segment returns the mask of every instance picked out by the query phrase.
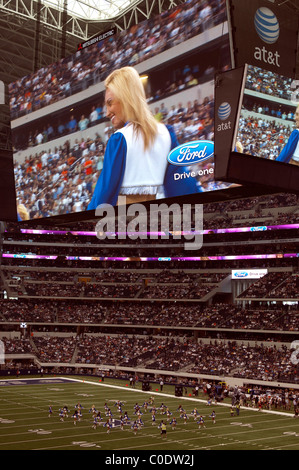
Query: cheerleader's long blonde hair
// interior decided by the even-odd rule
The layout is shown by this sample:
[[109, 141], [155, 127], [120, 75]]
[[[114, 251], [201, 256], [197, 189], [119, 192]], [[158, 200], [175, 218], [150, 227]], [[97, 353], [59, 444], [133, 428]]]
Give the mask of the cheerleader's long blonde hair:
[[147, 149], [151, 146], [157, 134], [158, 124], [151, 111], [147, 103], [144, 88], [140, 77], [137, 71], [132, 67], [127, 66], [114, 71], [105, 79], [105, 85], [106, 89], [109, 88], [121, 105], [126, 122], [128, 121], [133, 125], [136, 132], [142, 134], [144, 142], [144, 148]]

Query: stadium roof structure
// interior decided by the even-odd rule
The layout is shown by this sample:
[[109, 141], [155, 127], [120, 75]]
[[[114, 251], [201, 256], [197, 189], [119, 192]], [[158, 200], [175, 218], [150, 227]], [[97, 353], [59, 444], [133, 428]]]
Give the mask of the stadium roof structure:
[[0, 70], [0, 80], [7, 84], [76, 52], [78, 44], [87, 40], [115, 26], [120, 31], [162, 12], [185, 2], [187, 0], [10, 0], [6, 1], [0, 0], [0, 33], [1, 47]]
[[[7, 84], [27, 75], [64, 57], [68, 57], [76, 51], [79, 44], [115, 26], [120, 32], [155, 15], [186, 2], [186, 0], [4, 0], [0, 0], [0, 38], [1, 44], [0, 67], [0, 80]], [[290, 9], [290, 13], [299, 11], [299, 0], [269, 0], [269, 2], [280, 4]]]
[[[116, 17], [123, 13], [126, 9], [131, 8], [136, 4], [141, 3], [137, 0], [96, 0], [98, 1], [90, 0], [85, 1], [77, 0], [70, 0], [67, 2], [68, 12], [76, 17], [91, 21], [106, 20]], [[46, 6], [57, 8], [59, 10], [63, 11], [64, 7], [64, 2], [59, 0], [43, 0], [42, 3]]]

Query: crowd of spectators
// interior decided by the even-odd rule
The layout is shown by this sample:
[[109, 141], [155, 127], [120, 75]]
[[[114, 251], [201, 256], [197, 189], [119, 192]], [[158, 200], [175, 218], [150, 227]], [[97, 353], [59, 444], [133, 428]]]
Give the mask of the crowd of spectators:
[[266, 299], [277, 298], [290, 298], [297, 299], [299, 290], [299, 281], [298, 274], [287, 273], [281, 272], [273, 272], [268, 274], [249, 286], [243, 293], [238, 296], [241, 298], [262, 298]]
[[[104, 122], [104, 141], [106, 143], [111, 134], [113, 129], [109, 124], [106, 117], [106, 108], [104, 104], [104, 92], [100, 92], [96, 99], [100, 102], [96, 105], [78, 105], [69, 116], [62, 115], [53, 122], [51, 116], [44, 118], [24, 129], [19, 133], [17, 129], [12, 135], [14, 152], [18, 154], [24, 150], [31, 149], [36, 152], [35, 156], [41, 155], [38, 145], [42, 144], [55, 145], [55, 139], [66, 138], [70, 138], [73, 133], [78, 133], [82, 136], [82, 131], [89, 130], [91, 135], [98, 130], [97, 126], [94, 130], [93, 127]], [[206, 82], [210, 77], [206, 74], [199, 79], [188, 80], [188, 75], [185, 75], [185, 69], [188, 70], [189, 66], [186, 66], [182, 72], [184, 74], [180, 84], [173, 82], [169, 84], [162, 85], [158, 91], [148, 96], [147, 101], [151, 105], [153, 114], [159, 122], [162, 120], [167, 123], [171, 123], [176, 127], [179, 141], [195, 133], [199, 126], [202, 131], [204, 137], [207, 138], [212, 135], [213, 125], [211, 111], [207, 106], [208, 97], [200, 104], [196, 98], [193, 105], [189, 101], [187, 106], [183, 106], [182, 103], [173, 104], [169, 110], [161, 100], [167, 97], [173, 95], [196, 85], [200, 82]], [[194, 96], [198, 95], [195, 91]]]
[[[203, 204], [203, 228], [213, 230], [236, 227], [248, 226], [275, 225], [293, 224], [298, 223], [298, 195], [289, 193], [283, 193], [279, 194], [249, 198], [243, 198], [236, 200]], [[79, 221], [74, 224], [69, 224], [64, 227], [65, 233], [59, 233], [59, 241], [66, 243], [78, 244], [87, 239], [79, 232], [96, 232], [96, 221]], [[7, 229], [3, 235], [5, 239], [9, 240], [12, 234], [15, 240], [25, 241], [29, 239], [33, 239], [37, 242], [47, 242], [49, 239], [49, 234], [26, 234], [21, 232], [19, 224], [7, 223]], [[191, 229], [195, 227], [195, 207], [191, 206]], [[150, 227], [150, 220], [144, 222], [144, 227], [140, 225], [140, 230], [149, 231]], [[51, 230], [56, 231], [61, 231], [60, 226], [51, 225]], [[161, 220], [157, 220], [157, 228], [162, 231]], [[47, 229], [42, 223], [38, 227]], [[23, 222], [22, 228], [26, 229], [26, 223]], [[89, 243], [93, 243], [93, 239], [89, 237]], [[172, 222], [170, 218], [170, 231], [172, 228]], [[56, 234], [52, 233], [53, 239], [56, 239]], [[142, 244], [142, 239], [138, 239], [137, 242]], [[146, 239], [146, 244], [150, 243], [150, 239]], [[118, 240], [118, 244], [125, 242], [122, 240]], [[183, 224], [183, 217], [181, 217], [181, 223]], [[133, 243], [132, 239], [129, 243]]]
[[181, 43], [226, 20], [226, 11], [225, 0], [215, 0], [208, 2], [199, 2], [195, 0], [189, 0], [178, 8], [166, 11], [162, 14], [109, 38], [77, 52], [72, 57], [63, 59], [58, 62], [43, 68], [31, 75], [18, 80], [9, 86], [10, 104], [13, 119], [19, 116], [56, 102], [103, 80], [114, 68], [118, 68], [124, 65], [135, 65], [155, 55]]
[[160, 282], [148, 282], [142, 279], [138, 282], [134, 283], [120, 283], [116, 282], [112, 283], [104, 282], [52, 281], [54, 282], [31, 281], [25, 280], [10, 287], [16, 295], [23, 297], [25, 296], [29, 298], [39, 297], [82, 298], [80, 299], [97, 298], [136, 298], [140, 297], [146, 299], [182, 299], [186, 298], [193, 299], [200, 299], [209, 293], [219, 285], [217, 282], [203, 282], [199, 276], [198, 281], [183, 284], [178, 280], [172, 283]]
[[[103, 98], [103, 93], [101, 93], [100, 97], [101, 104], [88, 106], [86, 104], [82, 110], [80, 106], [75, 113], [71, 113], [67, 118], [63, 115], [54, 120], [50, 115], [27, 127], [20, 133], [16, 130], [12, 135], [13, 151], [16, 153], [21, 152], [29, 148], [37, 152], [36, 157], [39, 153], [39, 145], [48, 143], [48, 145], [55, 144], [55, 139], [59, 139], [65, 137], [66, 139], [71, 137], [71, 134], [79, 132], [81, 136], [83, 131], [89, 129], [91, 133], [98, 129], [91, 129], [105, 119], [105, 111], [102, 104]], [[43, 124], [44, 120], [48, 124]]]
[[171, 371], [176, 372], [182, 369], [189, 374], [202, 374], [226, 376], [267, 381], [298, 383], [298, 366], [291, 361], [291, 351], [285, 346], [266, 346], [262, 344], [253, 346], [244, 343], [240, 344], [235, 341], [224, 342], [219, 340], [206, 343], [187, 339], [143, 337], [130, 337], [125, 335], [109, 336], [84, 336], [83, 338], [70, 336], [58, 337], [43, 335], [32, 338], [31, 352], [23, 340], [8, 340], [4, 338], [4, 343], [10, 353], [17, 353], [21, 352], [35, 354], [42, 363], [61, 363], [94, 365], [113, 367], [117, 366], [132, 367], [144, 367], [148, 370]]
[[281, 124], [279, 124], [273, 119], [265, 117], [244, 116], [241, 114], [237, 137], [237, 141], [241, 142], [243, 149], [243, 153], [247, 153], [255, 156], [271, 160], [276, 160], [289, 137], [291, 130], [289, 126]]
[[[0, 317], [3, 322], [10, 323], [30, 322], [34, 325], [55, 323], [58, 328], [60, 324], [87, 324], [104, 327], [108, 325], [122, 326], [132, 326], [137, 325], [146, 327], [169, 328], [168, 334], [180, 334], [172, 329], [176, 327], [189, 329], [193, 335], [192, 328], [210, 329], [215, 330], [220, 329], [250, 331], [267, 330], [274, 332], [298, 331], [298, 325], [296, 319], [298, 312], [295, 308], [291, 310], [264, 306], [244, 307], [232, 304], [213, 304], [207, 307], [205, 303], [195, 302], [174, 302], [164, 301], [154, 302], [150, 300], [141, 302], [132, 301], [120, 302], [104, 302], [98, 303], [68, 299], [60, 301], [35, 299], [3, 300], [0, 303]], [[38, 326], [32, 326], [33, 330]]]
[[290, 359], [291, 353], [286, 346], [276, 347], [260, 345], [253, 346], [245, 345], [238, 345], [234, 342], [229, 343], [216, 343], [213, 345], [202, 345], [201, 351], [196, 351], [197, 354], [196, 363], [189, 371], [195, 373], [214, 373], [226, 375], [233, 374], [234, 377], [238, 377], [269, 381], [282, 381], [298, 383], [298, 366], [292, 363]]
[[34, 346], [33, 351], [35, 351], [39, 360], [42, 362], [71, 363], [72, 359], [75, 349], [76, 343], [76, 339], [72, 337], [49, 337], [45, 335], [41, 337], [35, 337], [33, 342]]
[[264, 115], [269, 116], [274, 119], [280, 119], [286, 122], [287, 125], [292, 126], [294, 122], [295, 117], [294, 106], [290, 109], [289, 105], [284, 105], [275, 103], [275, 102], [267, 104], [260, 103], [251, 97], [246, 96], [243, 102], [243, 106], [247, 111]]
[[86, 210], [98, 178], [102, 169], [104, 157], [104, 143], [98, 134], [95, 139], [77, 141], [72, 148], [68, 139], [61, 148], [49, 149], [37, 155], [31, 156], [22, 163], [16, 163], [15, 172], [16, 194], [19, 206], [24, 207], [24, 215], [18, 210], [20, 215], [23, 220], [75, 212]]
[[[82, 299], [95, 298], [111, 299], [120, 298], [164, 299], [173, 300], [186, 299], [201, 300], [208, 294], [214, 292], [220, 292], [221, 281], [230, 276], [230, 271], [215, 273], [194, 272], [193, 275], [180, 271], [169, 276], [167, 271], [156, 272], [152, 271], [145, 271], [139, 274], [135, 273], [130, 279], [125, 279], [125, 273], [113, 275], [111, 270], [112, 277], [105, 277], [105, 269], [99, 277], [91, 271], [86, 271], [82, 278], [72, 271], [47, 273], [43, 270], [21, 271], [15, 272], [5, 269], [3, 273], [6, 280], [5, 286], [11, 296], [19, 296], [23, 298], [45, 297], [74, 298]], [[283, 298], [296, 299], [298, 292], [298, 274], [282, 270], [277, 272], [271, 272], [249, 285], [238, 297], [242, 299], [260, 299]]]
[[269, 298], [294, 298], [294, 299], [298, 298], [299, 288], [299, 274], [297, 273], [290, 276], [285, 280], [278, 286], [270, 291], [268, 295]]
[[5, 354], [32, 354], [32, 346], [29, 339], [25, 338], [19, 339], [13, 339], [5, 337], [3, 337], [2, 340], [4, 344], [5, 349], [4, 350]]
[[246, 88], [262, 94], [270, 95], [272, 97], [279, 98], [291, 101], [291, 96], [294, 90], [292, 86], [292, 78], [287, 78], [272, 72], [255, 66], [249, 65], [246, 84]]
[[[162, 120], [167, 123], [172, 123], [178, 132], [178, 139], [181, 143], [183, 138], [195, 133], [198, 127], [202, 130], [203, 136], [207, 138], [212, 135], [213, 125], [213, 110], [208, 107], [208, 97], [200, 104], [196, 98], [192, 106], [190, 101], [186, 107], [179, 101], [168, 108], [162, 100], [168, 97], [189, 89], [203, 83], [211, 82], [214, 78], [214, 73], [208, 68], [200, 77], [195, 66], [186, 65], [182, 69], [181, 74], [182, 78], [178, 81], [169, 80], [161, 84], [159, 90], [152, 90], [147, 96], [147, 101], [154, 115], [158, 121]], [[70, 115], [63, 112], [55, 120], [49, 115], [23, 128], [19, 133], [18, 128], [12, 133], [13, 149], [16, 154], [29, 148], [38, 152], [38, 145], [48, 143], [50, 147], [52, 141], [63, 137], [70, 138], [73, 133], [81, 133], [88, 129], [91, 135], [97, 129], [92, 127], [102, 123], [106, 124], [104, 130], [104, 138], [105, 144], [114, 129], [108, 123], [106, 116], [106, 108], [104, 102], [104, 91], [97, 95], [97, 104], [78, 104]], [[194, 69], [194, 74], [190, 81], [190, 73]], [[198, 95], [197, 87], [194, 92], [194, 96]]]

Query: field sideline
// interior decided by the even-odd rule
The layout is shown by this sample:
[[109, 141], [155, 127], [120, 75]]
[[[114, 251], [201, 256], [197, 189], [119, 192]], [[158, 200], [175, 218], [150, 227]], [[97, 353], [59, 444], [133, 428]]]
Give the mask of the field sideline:
[[[166, 386], [165, 391], [154, 390], [147, 392], [130, 387], [122, 381], [105, 380], [105, 384], [94, 378], [58, 377], [6, 379], [0, 380], [0, 450], [85, 450], [120, 451], [177, 451], [194, 452], [200, 450], [299, 450], [299, 420], [294, 418], [292, 413], [266, 410], [260, 412], [251, 407], [241, 408], [240, 415], [231, 415], [230, 402], [208, 406], [204, 394], [197, 398], [187, 396], [174, 397], [174, 386]], [[125, 425], [123, 431], [119, 425], [119, 414], [115, 404], [118, 400], [124, 403], [122, 411], [127, 411], [130, 419], [130, 424]], [[141, 408], [143, 426], [135, 432], [130, 426], [137, 417], [134, 413], [134, 406], [137, 402]], [[109, 433], [103, 424], [106, 420], [104, 405], [106, 402], [113, 414], [114, 424]], [[93, 430], [93, 417], [89, 410], [94, 405], [100, 411], [103, 421], [97, 428]], [[149, 401], [150, 397], [154, 397], [154, 402], [157, 409], [155, 425], [152, 424], [151, 405], [146, 412], [142, 404]], [[75, 423], [72, 417], [76, 405], [80, 402], [83, 407], [81, 420]], [[204, 420], [204, 427], [199, 429], [198, 418], [194, 419], [192, 412], [195, 407]], [[68, 406], [69, 416], [60, 422], [59, 409]], [[162, 420], [166, 423], [167, 431], [166, 437], [162, 437], [158, 426]], [[180, 404], [185, 409], [188, 418], [185, 423], [178, 410]], [[171, 415], [161, 414], [160, 407], [162, 403], [169, 408]], [[178, 422], [174, 430], [170, 423], [174, 416]], [[216, 412], [215, 424], [210, 416], [212, 411]], [[53, 406], [53, 414], [49, 417], [49, 405]]]

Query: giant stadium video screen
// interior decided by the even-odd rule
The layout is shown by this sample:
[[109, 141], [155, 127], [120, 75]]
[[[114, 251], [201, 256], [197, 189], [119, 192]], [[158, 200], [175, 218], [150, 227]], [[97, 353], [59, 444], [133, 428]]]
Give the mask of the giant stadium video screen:
[[[216, 72], [224, 72], [231, 68], [231, 60], [225, 0], [204, 3], [192, 0], [186, 3], [82, 49], [72, 55], [39, 70], [10, 84], [9, 89], [16, 200], [18, 220], [32, 220], [86, 213], [96, 185], [105, 164], [105, 151], [108, 141], [114, 130], [106, 116], [104, 80], [114, 69], [132, 65], [138, 72], [143, 82], [148, 104], [157, 120], [173, 126], [179, 145], [167, 158], [167, 166], [171, 169], [169, 185], [172, 189], [173, 196], [186, 194], [179, 188], [183, 181], [192, 180], [193, 184], [192, 194], [205, 193], [228, 189], [236, 185], [214, 180], [214, 78]], [[158, 198], [166, 198], [162, 188]]]
[[[236, 124], [232, 150], [239, 152], [240, 162], [242, 168], [242, 156], [251, 158], [251, 167], [256, 169], [251, 180], [252, 184], [258, 181], [266, 185], [272, 185], [281, 190], [299, 192], [298, 178], [299, 174], [299, 106], [297, 80], [251, 65], [245, 65], [244, 70], [244, 85], [240, 100], [240, 107]], [[244, 160], [243, 170], [244, 175], [240, 182], [247, 183], [246, 177], [249, 173], [246, 160]], [[262, 166], [263, 161], [268, 167]]]
[[299, 153], [297, 157], [296, 152], [287, 152], [287, 144], [292, 133], [295, 129], [294, 139], [298, 133], [299, 117], [297, 110], [298, 107], [297, 94], [294, 87], [294, 80], [289, 77], [285, 77], [272, 72], [249, 64], [245, 69], [245, 86], [237, 128], [236, 136], [232, 150], [234, 150], [238, 141], [243, 152], [260, 158], [297, 165], [299, 164]]

